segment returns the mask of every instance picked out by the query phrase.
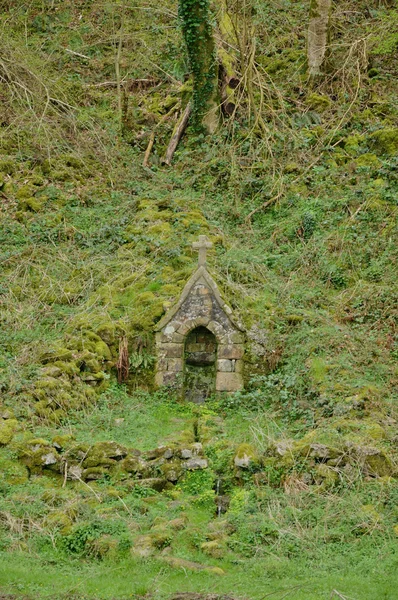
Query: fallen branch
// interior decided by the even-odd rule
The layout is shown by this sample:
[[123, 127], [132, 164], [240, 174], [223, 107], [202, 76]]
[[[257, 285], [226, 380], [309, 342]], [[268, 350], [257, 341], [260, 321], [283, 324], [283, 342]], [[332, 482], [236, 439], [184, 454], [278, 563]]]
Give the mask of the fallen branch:
[[279, 200], [283, 193], [283, 189], [270, 199], [266, 201], [260, 206], [254, 209], [248, 214], [246, 218], [246, 222], [250, 222], [251, 219], [254, 214], [266, 208], [272, 204]]
[[72, 50], [68, 48], [66, 48], [65, 51], [70, 54], [82, 58], [90, 60], [90, 57], [86, 55], [80, 53]]
[[155, 133], [158, 128], [174, 113], [180, 108], [181, 101], [178, 101], [171, 109], [171, 110], [162, 117], [155, 127], [150, 137], [145, 153], [143, 163], [143, 167], [149, 167], [149, 159], [155, 140]]
[[[121, 80], [120, 83], [122, 87], [126, 87], [130, 91], [136, 89], [144, 89], [158, 84], [158, 80], [154, 78], [140, 78], [142, 79], [137, 79]], [[105, 81], [100, 83], [92, 84], [85, 84], [84, 87], [87, 88], [117, 88], [117, 81]]]
[[155, 138], [155, 132], [154, 130], [151, 134], [148, 145], [145, 152], [143, 163], [143, 167], [148, 167], [149, 165], [149, 158], [154, 144]]
[[175, 127], [167, 149], [165, 157], [163, 161], [166, 165], [170, 166], [171, 162], [180, 140], [186, 128], [192, 111], [192, 107], [191, 103], [188, 103], [180, 119], [177, 123]]

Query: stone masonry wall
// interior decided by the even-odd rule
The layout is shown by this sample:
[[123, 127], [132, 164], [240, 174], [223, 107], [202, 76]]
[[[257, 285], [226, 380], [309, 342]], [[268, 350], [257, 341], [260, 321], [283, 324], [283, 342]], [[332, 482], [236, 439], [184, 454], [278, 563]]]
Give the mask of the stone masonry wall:
[[160, 386], [165, 385], [170, 386], [177, 390], [183, 390], [185, 362], [184, 353], [185, 340], [190, 331], [198, 327], [204, 327], [214, 334], [217, 344], [216, 373], [215, 390], [219, 391], [232, 392], [243, 388], [243, 371], [244, 333], [235, 325], [227, 312], [228, 306], [221, 307], [217, 288], [206, 271], [203, 277], [198, 277], [184, 293], [174, 313], [162, 327], [162, 322], [156, 337], [158, 360], [156, 378], [156, 384]]

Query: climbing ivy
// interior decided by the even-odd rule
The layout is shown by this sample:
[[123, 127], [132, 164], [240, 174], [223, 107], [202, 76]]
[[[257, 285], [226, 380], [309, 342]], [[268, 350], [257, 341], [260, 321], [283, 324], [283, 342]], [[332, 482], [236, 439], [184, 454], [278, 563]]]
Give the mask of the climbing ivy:
[[203, 118], [208, 109], [210, 101], [213, 97], [217, 74], [217, 67], [212, 26], [210, 19], [209, 0], [179, 0], [179, 15], [184, 39], [187, 47], [188, 55], [193, 76], [193, 111], [194, 125], [196, 129], [201, 129]]

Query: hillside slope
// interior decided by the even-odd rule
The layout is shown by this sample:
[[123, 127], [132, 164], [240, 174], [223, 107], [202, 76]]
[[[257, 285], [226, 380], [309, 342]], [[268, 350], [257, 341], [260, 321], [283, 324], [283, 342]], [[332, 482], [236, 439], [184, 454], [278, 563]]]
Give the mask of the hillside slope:
[[[1, 311], [0, 404], [0, 587], [31, 597], [95, 597], [168, 596], [175, 591], [216, 592], [256, 598], [286, 589], [292, 598], [328, 598], [334, 589], [356, 598], [393, 597], [398, 519], [397, 338], [397, 196], [398, 188], [397, 9], [384, 3], [342, 2], [334, 9], [328, 73], [318, 82], [308, 82], [304, 55], [308, 4], [299, 2], [253, 3], [249, 23], [256, 41], [250, 92], [241, 86], [235, 117], [225, 119], [214, 136], [203, 137], [189, 126], [170, 168], [161, 164], [178, 112], [189, 100], [189, 68], [173, 1], [130, 6], [77, 0], [69, 3], [1, 2], [0, 79]], [[177, 296], [197, 263], [190, 243], [204, 233], [214, 242], [208, 266], [247, 331], [246, 391], [227, 398], [215, 398], [201, 408], [180, 403], [166, 390], [154, 391], [154, 326]], [[130, 378], [125, 386], [115, 383], [119, 341], [126, 335], [130, 350]], [[143, 166], [144, 153], [153, 132], [156, 140], [147, 166]], [[132, 573], [132, 583], [119, 577], [120, 568]]]

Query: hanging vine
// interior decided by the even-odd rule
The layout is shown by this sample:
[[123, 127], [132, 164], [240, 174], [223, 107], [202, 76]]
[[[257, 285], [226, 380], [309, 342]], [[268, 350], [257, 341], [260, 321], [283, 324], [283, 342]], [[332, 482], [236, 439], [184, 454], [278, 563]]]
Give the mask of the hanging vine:
[[212, 25], [210, 19], [209, 0], [179, 0], [179, 14], [183, 34], [186, 45], [193, 77], [193, 115], [194, 127], [201, 130], [205, 117], [213, 110], [214, 99], [217, 89], [217, 83], [218, 71]]

